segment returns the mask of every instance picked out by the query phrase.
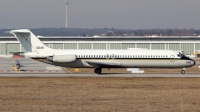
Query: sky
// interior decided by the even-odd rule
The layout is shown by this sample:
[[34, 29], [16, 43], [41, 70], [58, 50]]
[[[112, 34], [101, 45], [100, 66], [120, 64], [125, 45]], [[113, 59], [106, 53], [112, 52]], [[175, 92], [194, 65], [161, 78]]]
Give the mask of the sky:
[[[200, 29], [200, 12], [200, 0], [69, 0], [68, 11], [68, 20], [69, 28], [104, 28], [127, 29], [150, 29], [159, 28], [164, 29], [168, 28], [172, 29], [177, 28], [181, 29], [185, 28], [188, 29], [192, 28], [196, 29]], [[65, 27], [65, 0], [0, 0], [0, 29], [25, 28], [60, 28]]]

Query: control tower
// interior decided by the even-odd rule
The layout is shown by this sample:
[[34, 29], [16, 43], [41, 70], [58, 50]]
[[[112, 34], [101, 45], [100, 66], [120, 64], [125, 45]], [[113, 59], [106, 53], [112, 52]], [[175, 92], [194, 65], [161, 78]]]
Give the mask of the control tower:
[[66, 6], [66, 28], [68, 28], [68, 4], [69, 4], [68, 0], [66, 2], [65, 0]]

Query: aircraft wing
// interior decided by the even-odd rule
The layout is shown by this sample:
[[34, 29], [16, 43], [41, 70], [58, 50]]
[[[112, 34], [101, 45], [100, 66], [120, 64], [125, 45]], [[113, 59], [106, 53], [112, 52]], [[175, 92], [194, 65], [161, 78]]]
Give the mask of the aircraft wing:
[[87, 61], [88, 64], [94, 67], [100, 67], [98, 66], [107, 67], [109, 68], [110, 67], [120, 67], [121, 65], [121, 63], [117, 62], [99, 62], [91, 61]]

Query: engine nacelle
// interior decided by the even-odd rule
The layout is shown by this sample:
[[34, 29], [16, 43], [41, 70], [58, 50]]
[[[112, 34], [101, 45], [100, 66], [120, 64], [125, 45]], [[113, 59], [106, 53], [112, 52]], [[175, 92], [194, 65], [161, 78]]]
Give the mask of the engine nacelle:
[[[72, 62], [76, 60], [76, 56], [74, 54], [71, 54], [67, 55], [55, 55], [50, 59], [54, 62]], [[49, 59], [49, 58], [48, 57], [48, 59]]]

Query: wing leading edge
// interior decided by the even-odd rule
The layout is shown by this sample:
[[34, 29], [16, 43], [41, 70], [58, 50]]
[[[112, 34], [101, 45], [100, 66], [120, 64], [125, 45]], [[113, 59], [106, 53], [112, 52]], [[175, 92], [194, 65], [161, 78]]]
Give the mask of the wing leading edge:
[[116, 67], [121, 67], [121, 63], [117, 62], [100, 62], [90, 61], [85, 62], [92, 66], [96, 68], [99, 67], [105, 67], [109, 68]]

